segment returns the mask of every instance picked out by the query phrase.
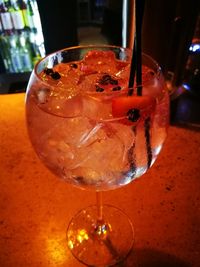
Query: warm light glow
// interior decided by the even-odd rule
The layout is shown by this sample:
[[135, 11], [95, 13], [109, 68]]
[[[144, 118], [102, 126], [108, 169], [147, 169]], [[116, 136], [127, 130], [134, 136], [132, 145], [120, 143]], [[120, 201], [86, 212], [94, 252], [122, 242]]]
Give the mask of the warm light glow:
[[40, 241], [41, 247], [42, 247], [44, 251], [44, 255], [50, 266], [54, 267], [59, 265], [60, 266], [66, 264], [67, 267], [67, 262], [69, 261], [68, 256], [69, 256], [66, 241], [66, 237], [65, 233], [60, 231], [61, 228], [58, 227], [58, 222], [52, 220], [52, 221], [47, 224], [45, 224], [45, 226], [41, 228], [40, 233], [38, 237]]
[[71, 249], [73, 249], [75, 244], [76, 245], [79, 244], [89, 239], [89, 236], [86, 230], [84, 229], [79, 229], [76, 231], [69, 231], [68, 234], [68, 247]]
[[[9, 104], [9, 106], [15, 106], [15, 109], [17, 106], [17, 108], [22, 106], [23, 108], [24, 106], [24, 101], [25, 95], [24, 93], [21, 93], [17, 94], [9, 94], [11, 95], [4, 94], [3, 96], [3, 93], [0, 97], [1, 97], [1, 105], [6, 104], [7, 101]], [[23, 95], [23, 99], [22, 97]]]
[[78, 230], [77, 237], [78, 242], [81, 243], [85, 240], [89, 240], [87, 239], [89, 238], [86, 230], [84, 229], [80, 229], [82, 230]]
[[71, 249], [71, 251], [74, 247], [72, 240], [70, 240], [69, 239], [68, 244], [69, 249]]
[[60, 239], [58, 238], [52, 238], [48, 239], [47, 240], [47, 249], [50, 261], [55, 263], [58, 264], [62, 264], [66, 262], [66, 247], [64, 247]]

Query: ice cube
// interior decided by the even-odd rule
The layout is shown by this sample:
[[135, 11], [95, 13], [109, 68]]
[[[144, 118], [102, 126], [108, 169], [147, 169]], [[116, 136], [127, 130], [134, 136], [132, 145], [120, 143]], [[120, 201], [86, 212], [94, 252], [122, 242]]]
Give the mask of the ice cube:
[[37, 91], [36, 92], [36, 96], [39, 104], [44, 104], [48, 102], [50, 95], [50, 89], [48, 88], [41, 88]]
[[89, 96], [83, 97], [83, 116], [85, 116], [88, 118], [98, 121], [111, 118], [112, 116], [111, 101], [105, 101], [97, 96], [92, 96], [87, 95]]
[[88, 52], [85, 57], [83, 61], [87, 64], [90, 65], [96, 65], [100, 63], [98, 62], [108, 62], [108, 61], [112, 63], [116, 60], [114, 52], [110, 51], [94, 50], [92, 50]]
[[121, 66], [118, 70], [116, 74], [115, 75], [118, 79], [120, 78], [127, 81], [127, 85], [128, 84], [128, 80], [130, 75], [130, 64], [125, 63], [127, 64], [121, 65]]
[[49, 113], [62, 117], [73, 117], [80, 116], [80, 115], [82, 111], [82, 99], [80, 96], [76, 96], [69, 98], [68, 98], [62, 94], [55, 92], [56, 91], [47, 94], [45, 90], [41, 89], [38, 92], [38, 106], [43, 110]]
[[93, 50], [89, 52], [87, 54], [82, 62], [83, 66], [87, 66], [91, 69], [89, 70], [94, 70], [100, 72], [106, 72], [111, 74], [117, 72], [116, 60], [114, 52], [110, 51], [103, 51], [97, 50]]

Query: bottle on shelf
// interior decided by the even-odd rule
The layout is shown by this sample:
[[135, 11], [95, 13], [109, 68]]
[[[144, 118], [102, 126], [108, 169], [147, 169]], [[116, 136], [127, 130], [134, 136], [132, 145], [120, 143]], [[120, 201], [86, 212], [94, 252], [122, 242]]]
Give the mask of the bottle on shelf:
[[29, 42], [29, 40], [27, 36], [26, 32], [20, 32], [19, 35], [19, 43], [18, 47], [19, 51], [19, 55], [23, 70], [23, 72], [28, 72], [32, 70], [33, 66], [32, 58], [31, 53]]
[[36, 36], [32, 31], [29, 36], [30, 51], [31, 51], [33, 66], [40, 60], [42, 56], [44, 56], [43, 50], [41, 53], [40, 48], [39, 44], [38, 46], [37, 43]]
[[9, 1], [7, 0], [0, 0], [0, 13], [2, 24], [4, 31], [5, 34], [7, 30], [8, 31], [13, 30], [13, 24], [11, 14], [11, 6]]
[[30, 20], [28, 14], [27, 1], [23, 0], [19, 0], [19, 5], [22, 12], [25, 25], [26, 28], [29, 29], [30, 29], [31, 25], [30, 24]]
[[11, 7], [10, 6], [10, 2], [6, 1], [0, 0], [0, 15], [2, 26], [2, 30], [0, 35], [0, 39], [1, 53], [4, 64], [6, 71], [11, 72], [11, 73], [14, 72], [13, 66], [10, 54], [11, 43], [10, 42], [10, 37], [13, 32], [13, 24], [11, 15], [10, 11]]
[[19, 73], [28, 72], [32, 71], [33, 67], [38, 60], [45, 56], [44, 40], [43, 35], [39, 12], [36, 0], [0, 0], [0, 52], [3, 62], [5, 66], [6, 72], [13, 73]]
[[12, 33], [9, 37], [10, 47], [10, 52], [11, 60], [14, 72], [16, 73], [23, 72], [23, 67], [20, 56], [19, 49], [19, 39], [17, 35], [13, 34]]
[[6, 41], [5, 34], [4, 36], [3, 31], [4, 31], [1, 19], [1, 16], [0, 19], [0, 48], [2, 61], [4, 65], [5, 70], [8, 71], [11, 69], [11, 63], [8, 51], [9, 49], [8, 50], [8, 45]]
[[15, 30], [23, 30], [25, 28], [25, 24], [23, 16], [22, 10], [21, 10], [17, 0], [10, 0], [11, 2], [11, 6], [10, 11], [13, 24]]

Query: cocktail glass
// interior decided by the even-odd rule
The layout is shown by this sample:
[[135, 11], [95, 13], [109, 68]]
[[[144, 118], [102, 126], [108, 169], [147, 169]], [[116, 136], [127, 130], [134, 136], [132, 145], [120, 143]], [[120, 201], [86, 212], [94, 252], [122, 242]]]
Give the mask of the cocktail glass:
[[41, 161], [57, 176], [63, 179], [68, 183], [83, 189], [92, 190], [96, 192], [97, 203], [78, 212], [72, 219], [67, 230], [67, 238], [68, 246], [74, 256], [83, 263], [90, 266], [111, 266], [124, 259], [132, 248], [134, 240], [134, 233], [132, 223], [126, 214], [118, 208], [102, 204], [102, 192], [124, 186], [145, 173], [152, 165], [160, 151], [166, 136], [169, 114], [169, 100], [161, 70], [157, 63], [149, 55], [142, 54], [142, 75], [143, 83], [139, 85], [142, 96], [137, 95], [138, 85], [130, 89], [128, 85], [130, 73], [130, 65], [132, 54], [131, 50], [114, 46], [80, 46], [61, 50], [47, 56], [37, 63], [31, 75], [26, 94], [26, 111], [28, 132], [33, 146]]

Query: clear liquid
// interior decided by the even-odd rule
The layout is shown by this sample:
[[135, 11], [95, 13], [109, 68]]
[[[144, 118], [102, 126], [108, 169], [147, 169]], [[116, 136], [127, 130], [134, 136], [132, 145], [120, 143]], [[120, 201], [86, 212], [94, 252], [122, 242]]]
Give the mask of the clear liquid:
[[[50, 170], [55, 174], [68, 182], [81, 187], [91, 188], [99, 190], [108, 190], [122, 186], [143, 175], [155, 160], [161, 148], [166, 137], [166, 130], [168, 123], [168, 96], [164, 89], [164, 82], [159, 90], [163, 91], [162, 95], [158, 94], [157, 86], [152, 86], [144, 87], [143, 91], [155, 97], [157, 101], [155, 110], [149, 114], [149, 135], [150, 141], [147, 145], [147, 135], [145, 123], [146, 118], [142, 118], [136, 123], [132, 124], [126, 124], [112, 116], [112, 100], [113, 94], [105, 97], [99, 97], [91, 91], [75, 95], [71, 98], [61, 97], [55, 97], [53, 102], [45, 99], [45, 92], [39, 91], [40, 95], [34, 93], [43, 87], [39, 85], [30, 87], [27, 99], [27, 120], [30, 137], [33, 145], [39, 157]], [[90, 84], [93, 77], [90, 76], [89, 80], [83, 82]], [[127, 77], [120, 82], [127, 81]]]

